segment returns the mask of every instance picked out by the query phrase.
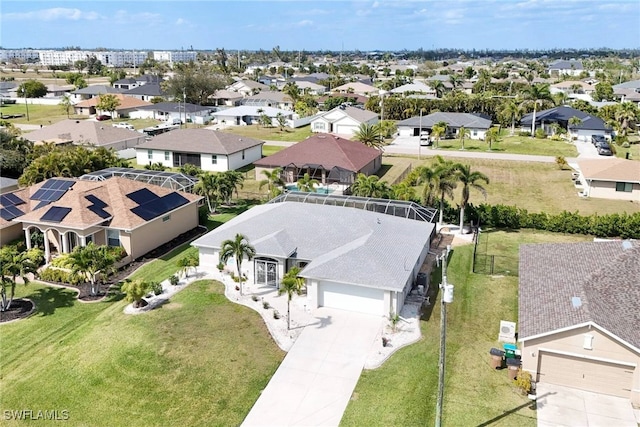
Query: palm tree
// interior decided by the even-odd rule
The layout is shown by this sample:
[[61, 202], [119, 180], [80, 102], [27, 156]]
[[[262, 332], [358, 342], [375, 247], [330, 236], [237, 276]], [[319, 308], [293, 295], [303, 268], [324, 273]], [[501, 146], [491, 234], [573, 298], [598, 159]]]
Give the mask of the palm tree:
[[276, 168], [270, 171], [264, 169], [262, 173], [267, 178], [259, 182], [259, 189], [262, 189], [263, 185], [267, 185], [270, 197], [272, 198], [277, 196], [281, 192], [280, 187], [283, 187], [285, 185], [282, 179], [282, 168]]
[[107, 245], [98, 246], [91, 242], [86, 246], [77, 246], [68, 256], [68, 263], [73, 273], [78, 273], [89, 280], [91, 284], [91, 294], [96, 296], [97, 292], [96, 282], [97, 280], [97, 275], [101, 272], [106, 275], [110, 274], [113, 269], [116, 262], [116, 257]]
[[151, 288], [151, 283], [140, 279], [134, 280], [126, 279], [121, 287], [121, 291], [126, 294], [125, 300], [132, 303], [134, 308], [137, 308], [141, 306], [141, 302], [143, 298]]
[[531, 130], [531, 136], [533, 137], [535, 134], [535, 125], [537, 109], [538, 104], [543, 105], [545, 101], [552, 101], [552, 97], [549, 88], [549, 84], [539, 84], [537, 85], [532, 85], [526, 88], [524, 93], [526, 101], [533, 104], [534, 109], [533, 110]]
[[449, 80], [453, 87], [454, 92], [458, 87], [462, 85], [462, 78], [458, 75], [456, 74], [452, 74], [449, 76]]
[[256, 254], [255, 247], [251, 246], [247, 238], [241, 234], [236, 234], [235, 238], [226, 240], [222, 242], [220, 253], [220, 260], [225, 264], [231, 257], [235, 258], [240, 290], [240, 295], [243, 295], [243, 288], [242, 288], [244, 277], [241, 269], [243, 258], [246, 257], [250, 262]]
[[[28, 275], [37, 273], [37, 268], [44, 259], [43, 255], [41, 250], [36, 248], [23, 252], [19, 252], [17, 248], [12, 246], [4, 246], [0, 252], [0, 267], [1, 271], [0, 280], [0, 311], [5, 311], [9, 309], [14, 298], [17, 277], [21, 277], [25, 284], [29, 282]], [[7, 301], [7, 287], [10, 287], [10, 295]]]
[[439, 202], [439, 224], [443, 224], [444, 201], [446, 196], [453, 200], [454, 195], [453, 192], [457, 185], [457, 172], [455, 168], [455, 163], [440, 156], [437, 156], [434, 168], [434, 171], [437, 177], [436, 189], [440, 195]]
[[411, 185], [405, 182], [401, 182], [392, 186], [393, 195], [395, 199], [408, 201], [414, 199], [416, 195], [415, 190]]
[[379, 125], [377, 124], [361, 123], [358, 129], [354, 134], [354, 139], [361, 142], [366, 146], [382, 150], [382, 141], [381, 129]]
[[457, 180], [462, 184], [462, 190], [460, 208], [460, 225], [459, 234], [463, 234], [464, 216], [465, 207], [468, 203], [470, 195], [470, 189], [472, 188], [480, 192], [486, 199], [486, 189], [479, 182], [489, 183], [489, 178], [484, 174], [478, 171], [472, 171], [470, 165], [460, 164], [455, 165]]
[[356, 196], [382, 198], [388, 198], [391, 192], [390, 188], [386, 182], [380, 181], [378, 176], [372, 175], [369, 176], [359, 173], [351, 187], [352, 194]]
[[262, 121], [262, 116], [264, 112], [264, 109], [262, 108], [258, 108], [256, 111], [259, 116], [258, 120], [256, 122], [258, 129]]
[[512, 137], [515, 133], [515, 123], [521, 119], [523, 114], [523, 109], [521, 104], [516, 102], [511, 99], [504, 104], [502, 110], [501, 108], [501, 113], [511, 121], [511, 130], [510, 134]]
[[282, 132], [286, 123], [286, 118], [283, 114], [279, 112], [276, 116], [276, 118], [279, 128], [280, 131]]
[[289, 331], [290, 329], [290, 303], [294, 294], [300, 295], [305, 284], [305, 280], [298, 276], [301, 270], [298, 266], [294, 266], [286, 273], [281, 282], [278, 291], [278, 295], [285, 293], [287, 294], [287, 325]]
[[224, 184], [228, 189], [227, 200], [225, 201], [229, 204], [231, 200], [230, 199], [234, 191], [236, 193], [236, 197], [239, 198], [239, 188], [243, 188], [243, 185], [245, 178], [244, 174], [241, 172], [233, 170], [229, 170], [231, 171], [226, 171], [220, 174], [222, 180]]
[[485, 134], [485, 140], [488, 144], [488, 151], [492, 151], [492, 144], [498, 142], [499, 142], [500, 132], [499, 133], [499, 128], [494, 126], [487, 130]]
[[428, 84], [436, 93], [437, 98], [442, 98], [443, 95], [446, 89], [443, 82], [439, 80], [433, 80], [435, 81], [430, 81]]
[[443, 135], [445, 135], [448, 125], [446, 122], [442, 121], [436, 123], [432, 126], [432, 130], [431, 134], [435, 139], [434, 149], [438, 147], [438, 143]]
[[436, 187], [438, 178], [436, 170], [427, 166], [421, 166], [416, 169], [418, 178], [417, 183], [423, 185], [422, 196], [422, 204], [425, 206], [431, 206], [434, 200]]
[[73, 106], [73, 104], [69, 95], [64, 95], [61, 100], [59, 104], [63, 109], [66, 113], [68, 118], [70, 117], [70, 111]]
[[633, 103], [629, 102], [624, 102], [617, 105], [615, 112], [615, 119], [618, 124], [621, 131], [621, 136], [626, 136], [630, 127], [631, 127], [633, 123], [638, 121], [638, 117], [640, 116], [638, 109]]
[[168, 168], [165, 166], [160, 162], [155, 162], [157, 163], [151, 163], [144, 166], [144, 167], [147, 170], [158, 171], [164, 171]]
[[312, 179], [308, 173], [305, 173], [302, 178], [299, 178], [297, 182], [297, 186], [299, 191], [306, 192], [315, 192], [315, 186], [319, 185], [319, 183], [316, 179]]
[[205, 197], [210, 213], [214, 213], [216, 209], [217, 205], [221, 198], [220, 195], [221, 180], [218, 174], [213, 174], [208, 172], [204, 172], [199, 177], [200, 179], [193, 189], [194, 193]]
[[464, 145], [465, 138], [470, 138], [471, 135], [470, 130], [463, 126], [461, 127], [460, 127], [458, 132], [461, 143], [461, 150], [465, 150]]

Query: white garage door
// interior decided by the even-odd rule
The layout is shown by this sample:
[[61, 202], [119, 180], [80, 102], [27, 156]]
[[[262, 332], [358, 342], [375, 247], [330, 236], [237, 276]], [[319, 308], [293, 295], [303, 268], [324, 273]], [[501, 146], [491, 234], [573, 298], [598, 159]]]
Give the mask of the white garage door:
[[632, 383], [634, 367], [588, 359], [578, 358], [562, 355], [540, 352], [540, 367], [537, 381], [553, 384], [576, 388], [599, 393], [629, 398]]
[[350, 135], [356, 132], [357, 128], [351, 125], [336, 125], [334, 129], [334, 133], [344, 135]]
[[384, 315], [383, 304], [384, 306], [384, 291], [382, 290], [330, 282], [321, 282], [318, 291], [318, 305], [325, 307], [334, 308], [371, 314]]

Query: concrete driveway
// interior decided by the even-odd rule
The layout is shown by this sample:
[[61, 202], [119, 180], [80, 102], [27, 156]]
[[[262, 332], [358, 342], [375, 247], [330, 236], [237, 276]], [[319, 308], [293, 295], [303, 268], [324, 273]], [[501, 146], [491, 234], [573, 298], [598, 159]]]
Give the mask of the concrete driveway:
[[326, 308], [318, 308], [314, 314], [317, 321], [307, 326], [298, 338], [244, 421], [242, 426], [337, 426], [348, 403], [363, 368], [366, 358], [375, 347], [383, 345], [376, 340], [383, 324], [382, 317]]
[[537, 402], [537, 427], [609, 427], [634, 427], [638, 426], [631, 403], [628, 399], [584, 391], [576, 389], [548, 384], [538, 383], [536, 388]]

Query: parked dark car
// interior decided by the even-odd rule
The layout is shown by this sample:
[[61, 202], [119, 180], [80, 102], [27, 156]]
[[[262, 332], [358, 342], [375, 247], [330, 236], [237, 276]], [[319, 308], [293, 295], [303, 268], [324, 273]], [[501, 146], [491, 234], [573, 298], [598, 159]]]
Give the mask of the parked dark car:
[[111, 120], [113, 118], [109, 115], [98, 115], [97, 117], [96, 115], [96, 120], [101, 121]]
[[606, 138], [602, 135], [592, 135], [591, 140], [594, 146], [595, 144], [596, 148], [599, 144], [599, 143], [606, 142]]
[[599, 143], [597, 150], [599, 155], [610, 156], [614, 155], [611, 149], [611, 148], [607, 142], [603, 142]]

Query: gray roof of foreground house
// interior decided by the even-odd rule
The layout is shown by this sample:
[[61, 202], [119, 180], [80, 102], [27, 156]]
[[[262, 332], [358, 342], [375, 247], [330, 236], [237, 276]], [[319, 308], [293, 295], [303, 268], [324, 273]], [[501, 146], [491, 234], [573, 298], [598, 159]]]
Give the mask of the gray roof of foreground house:
[[[635, 347], [640, 349], [640, 245], [640, 241], [612, 241], [559, 244], [525, 244], [520, 246], [519, 289], [519, 338], [524, 339], [551, 333], [558, 330], [591, 322], [596, 324]], [[576, 296], [581, 304], [574, 304]]]
[[484, 117], [478, 114], [466, 113], [436, 112], [423, 117], [417, 116], [406, 119], [397, 123], [397, 127], [417, 127], [430, 128], [437, 123], [441, 121], [447, 122], [448, 126], [458, 128], [464, 126], [465, 128], [488, 129], [490, 128], [492, 123], [490, 119]]
[[233, 238], [238, 233], [245, 235], [256, 250], [257, 255], [284, 258], [292, 257], [310, 261], [301, 274], [303, 277], [321, 280], [327, 280], [374, 288], [401, 291], [410, 277], [424, 247], [428, 246], [434, 224], [377, 213], [350, 207], [291, 202], [258, 205], [193, 242], [193, 246], [219, 249], [224, 240]]
[[[542, 123], [543, 121], [548, 123], [553, 122], [563, 122], [568, 123], [574, 116], [581, 119], [581, 123], [577, 125], [568, 125], [572, 129], [596, 130], [607, 131], [612, 130], [602, 119], [571, 107], [565, 106], [560, 106], [554, 108], [536, 112], [536, 123]], [[520, 120], [521, 126], [530, 126], [533, 118], [533, 113], [528, 113]]]
[[264, 141], [259, 140], [226, 132], [216, 131], [204, 128], [197, 129], [178, 129], [155, 136], [150, 141], [140, 144], [135, 148], [142, 150], [151, 149], [192, 153], [229, 155], [258, 145], [264, 144]]

